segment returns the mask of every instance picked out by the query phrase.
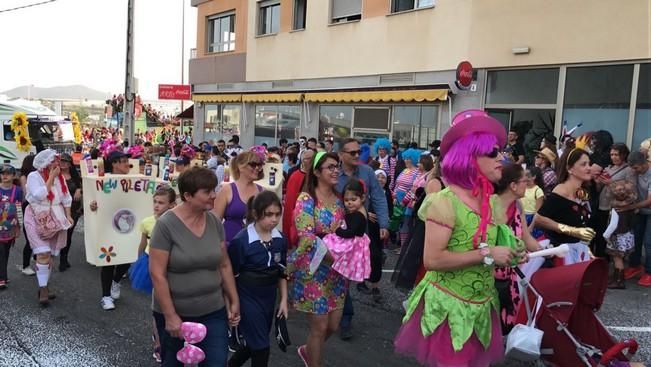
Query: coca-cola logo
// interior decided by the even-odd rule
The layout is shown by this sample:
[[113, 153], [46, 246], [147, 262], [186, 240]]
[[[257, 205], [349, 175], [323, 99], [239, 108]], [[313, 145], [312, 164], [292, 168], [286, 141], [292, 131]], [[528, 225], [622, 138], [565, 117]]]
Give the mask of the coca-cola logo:
[[457, 67], [456, 72], [456, 79], [457, 85], [461, 88], [467, 88], [471, 85], [473, 78], [473, 68], [470, 62], [466, 61], [461, 61]]

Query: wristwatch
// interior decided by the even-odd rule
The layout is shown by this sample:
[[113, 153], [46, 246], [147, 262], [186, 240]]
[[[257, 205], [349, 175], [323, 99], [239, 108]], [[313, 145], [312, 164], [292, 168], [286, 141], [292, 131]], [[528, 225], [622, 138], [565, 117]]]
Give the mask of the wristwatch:
[[480, 243], [479, 248], [480, 255], [484, 256], [483, 257], [483, 261], [484, 265], [489, 266], [493, 265], [494, 264], [494, 260], [490, 253], [490, 250], [488, 244], [484, 243]]

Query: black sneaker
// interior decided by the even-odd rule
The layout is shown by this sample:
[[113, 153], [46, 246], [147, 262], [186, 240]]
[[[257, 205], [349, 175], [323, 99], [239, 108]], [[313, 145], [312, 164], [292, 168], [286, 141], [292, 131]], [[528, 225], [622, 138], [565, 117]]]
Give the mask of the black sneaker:
[[364, 282], [362, 282], [357, 284], [357, 291], [363, 294], [370, 295], [371, 293], [371, 289], [367, 287], [366, 283]]
[[372, 298], [374, 302], [379, 303], [383, 302], [383, 298], [380, 292], [379, 288], [373, 288], [371, 291]]
[[346, 341], [352, 339], [353, 336], [352, 327], [350, 326], [346, 327], [342, 327], [340, 331], [340, 339]]

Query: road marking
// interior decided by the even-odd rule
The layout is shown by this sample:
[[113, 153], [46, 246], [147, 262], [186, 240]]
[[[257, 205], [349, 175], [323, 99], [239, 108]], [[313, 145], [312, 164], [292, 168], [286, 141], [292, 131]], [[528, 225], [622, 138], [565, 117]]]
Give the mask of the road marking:
[[651, 333], [651, 327], [633, 327], [613, 326], [607, 326], [608, 329], [616, 331], [632, 332], [647, 333]]
[[391, 269], [383, 269], [382, 272], [385, 273], [392, 273], [395, 271]]

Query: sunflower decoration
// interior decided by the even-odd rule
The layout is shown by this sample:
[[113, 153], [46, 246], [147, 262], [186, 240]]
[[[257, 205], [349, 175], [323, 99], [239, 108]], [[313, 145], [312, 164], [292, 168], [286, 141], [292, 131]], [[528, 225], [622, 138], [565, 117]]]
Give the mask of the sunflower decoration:
[[74, 140], [76, 144], [81, 144], [82, 142], [82, 137], [79, 119], [76, 112], [71, 112], [70, 117], [72, 124], [74, 136]]
[[29, 152], [32, 145], [31, 140], [29, 137], [28, 130], [27, 128], [29, 124], [26, 114], [22, 112], [16, 112], [12, 117], [11, 125], [10, 126], [14, 134], [15, 140], [17, 145], [17, 149], [24, 152]]

